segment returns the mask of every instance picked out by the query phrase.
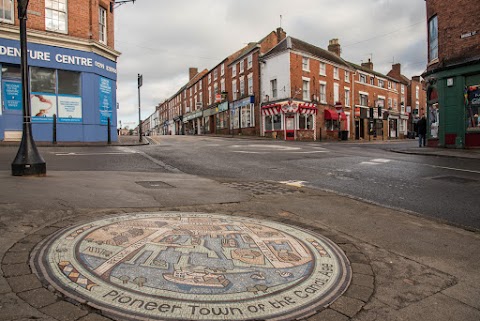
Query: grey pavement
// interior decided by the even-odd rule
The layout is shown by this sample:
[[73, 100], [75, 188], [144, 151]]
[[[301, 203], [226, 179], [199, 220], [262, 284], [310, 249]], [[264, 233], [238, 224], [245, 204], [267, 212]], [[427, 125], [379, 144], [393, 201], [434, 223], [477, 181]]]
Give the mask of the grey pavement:
[[410, 215], [401, 211], [370, 204], [332, 193], [304, 188], [297, 188], [280, 185], [264, 195], [255, 194], [255, 182], [239, 182], [227, 184], [178, 172], [173, 173], [129, 172], [49, 171], [47, 177], [12, 177], [8, 171], [0, 171], [0, 256], [2, 260], [0, 282], [0, 320], [70, 320], [74, 321], [111, 320], [108, 316], [81, 303], [67, 299], [38, 280], [31, 270], [30, 252], [42, 239], [64, 227], [101, 217], [128, 213], [164, 211], [200, 212], [253, 217], [278, 221], [312, 230], [329, 238], [342, 248], [351, 263], [353, 278], [347, 292], [327, 308], [307, 318], [308, 321], [362, 320], [407, 320], [440, 321], [454, 320], [471, 321], [480, 320], [480, 234]]

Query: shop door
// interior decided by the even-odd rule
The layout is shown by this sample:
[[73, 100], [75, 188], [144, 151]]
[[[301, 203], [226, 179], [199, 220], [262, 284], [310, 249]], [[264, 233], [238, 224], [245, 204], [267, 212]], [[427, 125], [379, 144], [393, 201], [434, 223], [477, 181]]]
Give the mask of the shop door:
[[22, 119], [21, 115], [23, 114], [22, 87], [21, 81], [14, 79], [5, 79], [1, 82], [2, 98], [1, 105], [3, 115], [7, 116], [11, 115], [15, 117], [9, 118], [8, 117], [8, 121], [4, 121], [5, 130], [20, 130], [22, 127]]
[[294, 140], [295, 138], [295, 116], [291, 115], [285, 117], [286, 123], [285, 121], [286, 127], [286, 140]]
[[360, 122], [359, 120], [355, 120], [355, 139], [358, 140], [360, 139]]
[[391, 119], [390, 121], [389, 119], [390, 136], [392, 138], [397, 138], [397, 121], [393, 119]]

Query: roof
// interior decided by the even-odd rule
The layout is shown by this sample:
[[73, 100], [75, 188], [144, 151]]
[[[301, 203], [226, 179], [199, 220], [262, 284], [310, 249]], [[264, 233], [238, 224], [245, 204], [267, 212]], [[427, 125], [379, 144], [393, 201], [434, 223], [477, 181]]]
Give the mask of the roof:
[[354, 69], [362, 71], [366, 73], [372, 74], [378, 77], [384, 78], [390, 80], [397, 82], [400, 81], [396, 79], [378, 72], [363, 66], [355, 64], [351, 62], [348, 62]]
[[290, 49], [297, 51], [303, 52], [322, 59], [327, 60], [346, 67], [351, 68], [349, 63], [336, 54], [308, 43], [298, 39], [289, 36], [284, 39], [275, 47], [264, 55], [263, 57], [268, 57], [287, 50]]
[[259, 43], [257, 42], [251, 42], [246, 46], [229, 56], [227, 59], [230, 63], [228, 64], [230, 65], [236, 61], [238, 59], [246, 55], [256, 48], [258, 48], [257, 47]]

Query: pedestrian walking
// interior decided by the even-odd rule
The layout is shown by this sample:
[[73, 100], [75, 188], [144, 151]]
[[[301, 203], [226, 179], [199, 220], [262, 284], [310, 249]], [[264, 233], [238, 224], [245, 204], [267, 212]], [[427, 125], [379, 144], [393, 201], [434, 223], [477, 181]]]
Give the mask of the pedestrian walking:
[[419, 147], [422, 147], [422, 142], [424, 148], [426, 145], [426, 137], [427, 125], [426, 121], [425, 116], [421, 116], [423, 117], [418, 121], [417, 126], [418, 130], [419, 142]]

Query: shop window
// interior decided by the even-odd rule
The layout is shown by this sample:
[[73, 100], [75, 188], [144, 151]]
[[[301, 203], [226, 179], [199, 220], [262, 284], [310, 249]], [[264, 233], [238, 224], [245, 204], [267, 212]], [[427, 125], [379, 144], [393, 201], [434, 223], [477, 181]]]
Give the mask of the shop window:
[[14, 21], [14, 14], [13, 9], [14, 11], [14, 5], [13, 0], [0, 0], [0, 21], [2, 22], [6, 22], [13, 23]]
[[253, 127], [254, 125], [254, 106], [253, 104], [249, 104], [249, 105], [241, 107], [241, 127], [244, 128]]
[[43, 68], [37, 67], [31, 67], [31, 79], [30, 83], [31, 88], [31, 92], [52, 93], [56, 93], [56, 74], [54, 69]]
[[1, 65], [2, 69], [2, 78], [14, 78], [18, 79], [21, 78], [21, 70], [19, 65], [13, 65], [3, 64]]
[[273, 130], [281, 130], [282, 128], [282, 118], [280, 114], [276, 114], [278, 115], [273, 115], [272, 121], [273, 123]]
[[466, 89], [468, 94], [466, 103], [467, 109], [467, 130], [476, 132], [480, 131], [479, 110], [480, 112], [480, 85], [476, 85], [474, 86], [470, 86]]
[[81, 77], [79, 72], [74, 72], [70, 71], [58, 70], [58, 94], [69, 95], [81, 96]]
[[339, 122], [336, 120], [326, 120], [325, 123], [325, 127], [327, 131], [339, 130]]
[[104, 44], [107, 44], [107, 11], [103, 7], [99, 7], [99, 41]]
[[429, 61], [431, 61], [438, 58], [438, 18], [439, 17], [435, 16], [430, 19], [428, 23], [429, 27]]
[[45, 0], [45, 18], [46, 30], [51, 31], [67, 33], [67, 0]]
[[272, 115], [268, 115], [266, 116], [265, 117], [265, 131], [272, 131], [273, 129], [273, 117]]
[[227, 128], [228, 112], [221, 112], [216, 115], [216, 125], [217, 129], [223, 129]]
[[299, 117], [299, 129], [312, 130], [313, 128], [313, 115], [305, 114], [300, 114]]

